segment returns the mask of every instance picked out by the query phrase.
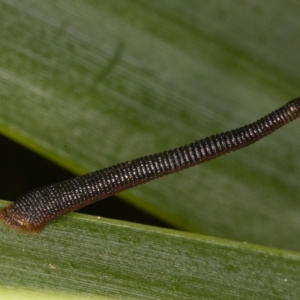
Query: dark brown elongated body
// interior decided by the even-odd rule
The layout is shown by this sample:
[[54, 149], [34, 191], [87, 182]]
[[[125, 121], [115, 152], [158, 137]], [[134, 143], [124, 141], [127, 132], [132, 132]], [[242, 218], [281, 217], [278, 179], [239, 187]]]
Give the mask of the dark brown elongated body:
[[41, 231], [48, 222], [70, 212], [112, 195], [118, 192], [131, 188], [152, 180], [190, 167], [207, 161], [222, 155], [247, 146], [255, 142], [286, 124], [299, 117], [300, 113], [300, 97], [289, 102], [277, 110], [251, 124], [238, 129], [215, 135], [175, 149], [152, 155], [143, 157], [68, 180], [34, 190], [31, 192], [22, 196], [14, 203], [6, 207], [0, 211], [0, 219], [7, 225], [17, 230], [37, 232]]

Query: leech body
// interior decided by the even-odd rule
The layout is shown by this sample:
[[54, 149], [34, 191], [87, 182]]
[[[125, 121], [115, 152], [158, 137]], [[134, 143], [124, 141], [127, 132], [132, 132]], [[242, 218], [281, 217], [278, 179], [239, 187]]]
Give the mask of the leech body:
[[34, 190], [22, 196], [15, 202], [0, 211], [0, 219], [7, 225], [17, 230], [37, 232], [41, 231], [48, 222], [65, 214], [122, 191], [142, 184], [152, 180], [190, 167], [207, 161], [222, 155], [245, 147], [255, 142], [286, 124], [299, 117], [300, 113], [300, 97], [289, 102], [277, 110], [255, 122], [235, 130], [211, 136], [182, 147], [176, 148], [172, 150], [148, 156], [143, 157], [68, 180]]

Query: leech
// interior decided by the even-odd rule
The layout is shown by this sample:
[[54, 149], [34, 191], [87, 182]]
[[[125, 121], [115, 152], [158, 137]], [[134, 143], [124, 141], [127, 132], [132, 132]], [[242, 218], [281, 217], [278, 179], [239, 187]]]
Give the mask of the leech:
[[40, 232], [47, 223], [67, 213], [78, 209], [122, 191], [142, 184], [155, 179], [190, 167], [207, 161], [247, 146], [270, 134], [279, 128], [299, 117], [300, 113], [300, 97], [289, 102], [277, 110], [255, 122], [238, 129], [215, 135], [175, 149], [152, 155], [143, 157], [68, 180], [34, 190], [22, 196], [15, 202], [0, 211], [0, 219], [7, 225], [19, 231], [36, 232]]

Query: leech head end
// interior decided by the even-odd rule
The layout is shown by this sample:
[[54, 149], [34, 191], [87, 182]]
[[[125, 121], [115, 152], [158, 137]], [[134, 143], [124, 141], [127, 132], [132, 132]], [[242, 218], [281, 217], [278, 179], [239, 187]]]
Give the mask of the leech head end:
[[15, 213], [13, 208], [13, 204], [10, 205], [0, 210], [0, 219], [5, 225], [18, 231], [25, 232], [29, 232], [38, 233], [42, 231], [44, 227], [45, 226], [34, 226], [36, 225], [30, 223], [28, 219], [22, 217]]

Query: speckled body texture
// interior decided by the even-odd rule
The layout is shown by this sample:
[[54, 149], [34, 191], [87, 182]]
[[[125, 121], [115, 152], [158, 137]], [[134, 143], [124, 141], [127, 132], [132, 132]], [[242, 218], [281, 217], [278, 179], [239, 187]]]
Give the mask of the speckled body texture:
[[251, 124], [238, 129], [211, 136], [182, 147], [176, 148], [172, 150], [140, 158], [111, 167], [38, 189], [22, 196], [14, 203], [6, 207], [0, 211], [0, 219], [7, 225], [17, 230], [37, 232], [41, 231], [48, 222], [70, 212], [119, 192], [142, 184], [152, 180], [190, 167], [207, 161], [222, 155], [250, 145], [284, 125], [299, 117], [300, 113], [300, 97], [289, 102], [282, 107], [259, 120]]

